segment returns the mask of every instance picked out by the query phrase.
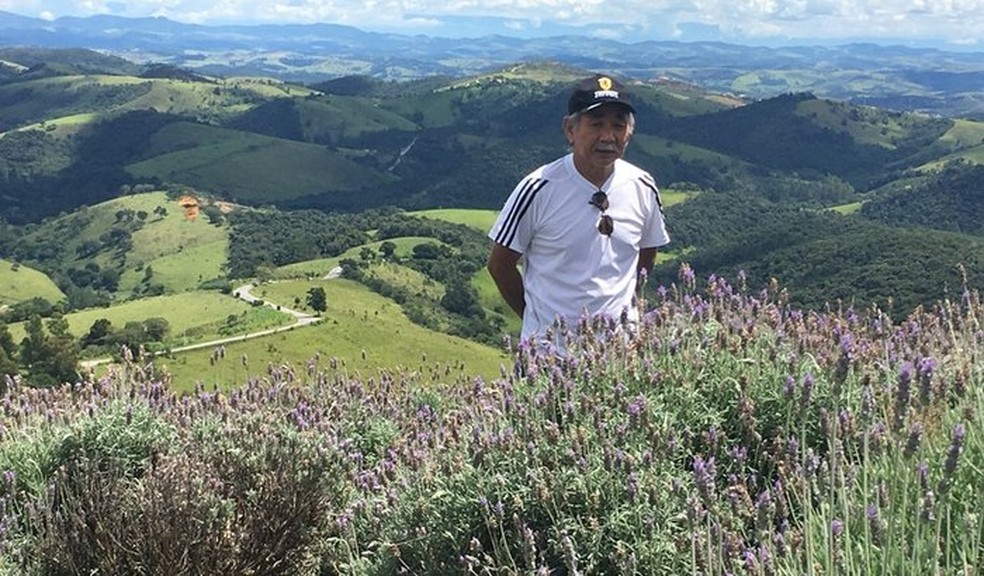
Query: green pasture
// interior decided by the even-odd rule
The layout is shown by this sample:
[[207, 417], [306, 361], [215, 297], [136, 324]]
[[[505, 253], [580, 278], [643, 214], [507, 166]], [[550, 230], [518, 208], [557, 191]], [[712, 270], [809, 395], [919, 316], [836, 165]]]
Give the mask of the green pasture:
[[955, 160], [961, 159], [976, 163], [984, 163], [984, 122], [968, 120], [955, 120], [953, 126], [939, 140], [939, 144], [945, 147], [950, 153], [932, 162], [926, 164], [921, 168], [934, 170], [941, 168], [945, 163]]
[[326, 370], [333, 358], [337, 359], [339, 371], [353, 378], [376, 378], [382, 372], [418, 372], [431, 381], [451, 380], [463, 374], [492, 378], [498, 376], [502, 367], [509, 363], [507, 356], [497, 349], [429, 330], [415, 325], [407, 319], [398, 305], [370, 291], [360, 284], [343, 279], [278, 282], [261, 286], [253, 292], [275, 302], [289, 304], [297, 298], [304, 302], [309, 288], [320, 287], [326, 291], [328, 308], [321, 323], [257, 339], [225, 344], [225, 357], [214, 361], [212, 348], [175, 354], [171, 357], [158, 359], [156, 364], [173, 375], [171, 386], [179, 390], [191, 390], [196, 383], [227, 388], [240, 385], [251, 377], [265, 377], [269, 366], [291, 365], [296, 370], [303, 370], [309, 359]]
[[32, 268], [16, 263], [0, 259], [0, 305], [9, 305], [36, 297], [43, 298], [52, 303], [56, 303], [65, 299], [65, 295], [46, 274]]
[[340, 265], [341, 261], [347, 259], [362, 261], [361, 253], [367, 247], [372, 253], [374, 258], [380, 258], [379, 248], [383, 242], [392, 242], [395, 246], [394, 254], [399, 258], [409, 258], [412, 254], [413, 247], [422, 243], [442, 243], [438, 240], [428, 237], [401, 237], [380, 241], [375, 241], [349, 249], [337, 257], [317, 259], [284, 265], [276, 269], [272, 274], [272, 279], [295, 279], [319, 277], [323, 278]]
[[[178, 255], [188, 249], [205, 246], [226, 246], [228, 241], [228, 227], [213, 225], [202, 213], [193, 219], [187, 219], [178, 199], [167, 199], [163, 192], [129, 197], [134, 199], [132, 209], [149, 211], [152, 215], [143, 228], [133, 233], [133, 250], [127, 254], [128, 262], [148, 262], [169, 256]], [[167, 210], [167, 215], [159, 219], [152, 212], [159, 205]]]
[[834, 130], [848, 133], [857, 142], [892, 149], [896, 147], [892, 142], [905, 138], [908, 132], [908, 126], [899, 121], [901, 117], [894, 117], [885, 113], [885, 111], [873, 108], [863, 108], [819, 99], [800, 102], [797, 107], [797, 113], [802, 116], [810, 117], [816, 124], [829, 127]]
[[369, 267], [366, 272], [369, 277], [375, 278], [394, 286], [403, 286], [411, 293], [418, 294], [435, 301], [439, 301], [445, 295], [445, 286], [429, 278], [425, 275], [411, 268], [392, 262], [377, 262]]
[[408, 214], [434, 219], [441, 220], [466, 225], [484, 232], [488, 232], [494, 223], [499, 211], [494, 210], [472, 209], [430, 209], [411, 212]]
[[[198, 277], [207, 280], [222, 275], [221, 268], [225, 261], [228, 242], [228, 225], [211, 225], [203, 214], [193, 220], [187, 219], [177, 199], [171, 199], [162, 191], [122, 196], [90, 207], [86, 207], [42, 225], [30, 233], [37, 238], [45, 237], [60, 242], [65, 257], [77, 267], [83, 263], [77, 256], [77, 250], [88, 243], [102, 244], [100, 237], [115, 227], [131, 230], [132, 246], [127, 252], [125, 266], [121, 279], [121, 290], [128, 293], [143, 279], [146, 265], [152, 265], [154, 273], [153, 282], [175, 291], [192, 289], [198, 285]], [[103, 267], [117, 267], [112, 250], [105, 248], [89, 258]], [[127, 211], [133, 212], [133, 220], [129, 223], [120, 222], [117, 215]], [[137, 215], [142, 212], [145, 217], [141, 222]]]
[[[307, 140], [317, 141], [315, 136], [330, 135], [335, 140], [343, 141], [358, 137], [364, 134], [390, 130], [412, 132], [418, 130], [416, 124], [397, 114], [380, 108], [370, 99], [346, 96], [324, 95], [313, 99], [296, 100], [296, 107]], [[408, 141], [413, 136], [408, 134]]]
[[276, 280], [299, 279], [320, 277], [322, 278], [326, 276], [339, 265], [341, 257], [333, 257], [331, 258], [323, 258], [288, 264], [280, 267], [273, 271], [271, 277]]
[[693, 192], [668, 189], [660, 189], [660, 197], [664, 208], [666, 208], [682, 203], [695, 196], [698, 192]]
[[831, 207], [830, 210], [845, 215], [857, 213], [862, 208], [863, 202], [861, 201]]
[[230, 88], [236, 91], [244, 91], [253, 93], [259, 96], [268, 98], [277, 97], [296, 97], [305, 98], [317, 92], [315, 90], [299, 84], [286, 83], [275, 79], [263, 77], [231, 76], [217, 80], [223, 88]]
[[[151, 146], [161, 153], [145, 161], [129, 165], [127, 169], [134, 177], [155, 178], [180, 183], [204, 190], [218, 190], [239, 200], [259, 204], [269, 204], [319, 193], [360, 190], [383, 184], [386, 177], [380, 173], [367, 171], [342, 155], [319, 145], [309, 144], [209, 126], [177, 123], [163, 128], [151, 136]], [[290, 179], [284, 179], [282, 174], [291, 174]]]
[[[681, 162], [690, 162], [699, 161], [708, 163], [712, 165], [731, 165], [736, 162], [735, 158], [703, 148], [678, 142], [657, 136], [642, 134], [635, 134], [632, 139], [631, 147], [639, 147], [651, 156], [660, 157], [677, 156]], [[659, 174], [654, 174], [658, 178]]]
[[[121, 328], [128, 322], [137, 322], [152, 318], [164, 318], [169, 322], [172, 347], [225, 337], [229, 335], [227, 326], [235, 326], [237, 333], [244, 333], [287, 324], [293, 321], [293, 316], [265, 307], [252, 306], [242, 300], [215, 292], [202, 291], [143, 298], [103, 308], [95, 308], [78, 311], [66, 315], [70, 333], [77, 337], [85, 335], [96, 320], [105, 318], [110, 321], [113, 327]], [[15, 342], [20, 342], [25, 334], [24, 323], [16, 323], [8, 326]]]
[[176, 292], [193, 291], [205, 281], [224, 277], [224, 266], [227, 259], [228, 239], [225, 238], [214, 242], [191, 246], [146, 262], [136, 267], [128, 267], [120, 277], [120, 293], [130, 293], [141, 284], [146, 276], [148, 266], [152, 271], [150, 284], [161, 285], [170, 293]]
[[460, 91], [448, 88], [420, 95], [416, 95], [386, 100], [380, 103], [381, 107], [403, 117], [419, 119], [418, 124], [428, 128], [437, 128], [450, 125], [458, 120], [457, 100], [460, 96]]
[[[91, 121], [122, 112], [151, 109], [172, 114], [183, 114], [206, 118], [218, 115], [227, 115], [245, 111], [254, 106], [256, 99], [269, 99], [281, 97], [305, 97], [313, 93], [311, 89], [298, 85], [290, 85], [277, 81], [239, 78], [222, 80], [214, 83], [196, 82], [170, 78], [144, 78], [119, 75], [76, 75], [45, 78], [22, 83], [9, 90], [28, 90], [34, 98], [20, 99], [15, 107], [5, 107], [6, 114], [13, 116], [31, 116], [31, 109], [49, 112], [60, 111], [79, 120]], [[77, 114], [79, 106], [92, 109], [94, 105], [91, 101], [101, 103], [98, 114]], [[124, 96], [115, 96], [122, 88], [131, 87]], [[0, 86], [0, 99], [5, 89]]]
[[22, 130], [41, 130], [57, 138], [63, 138], [76, 133], [81, 129], [97, 119], [98, 115], [94, 113], [83, 113], [79, 114], [72, 114], [65, 116], [47, 119], [35, 124], [26, 125], [20, 128]]

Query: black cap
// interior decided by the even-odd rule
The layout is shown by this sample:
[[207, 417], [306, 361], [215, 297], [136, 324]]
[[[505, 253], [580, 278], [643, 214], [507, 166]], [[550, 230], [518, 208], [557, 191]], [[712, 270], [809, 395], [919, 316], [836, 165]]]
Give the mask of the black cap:
[[622, 105], [628, 108], [630, 112], [635, 113], [628, 94], [622, 85], [611, 77], [600, 74], [580, 81], [577, 85], [571, 95], [568, 104], [568, 114], [573, 114], [579, 112], [585, 112], [607, 103], [613, 103]]

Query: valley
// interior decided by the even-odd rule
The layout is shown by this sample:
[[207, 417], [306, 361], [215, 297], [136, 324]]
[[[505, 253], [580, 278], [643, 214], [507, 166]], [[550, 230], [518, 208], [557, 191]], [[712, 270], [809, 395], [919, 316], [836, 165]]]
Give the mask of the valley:
[[[176, 387], [228, 386], [282, 365], [332, 359], [363, 375], [399, 366], [440, 377], [441, 367], [493, 376], [502, 368], [506, 340], [518, 330], [518, 320], [502, 303], [484, 268], [488, 230], [507, 192], [524, 172], [566, 150], [555, 121], [568, 82], [586, 72], [554, 62], [522, 63], [460, 79], [435, 77], [401, 83], [354, 76], [308, 85], [261, 78], [215, 78], [174, 68], [142, 67], [110, 56], [53, 52], [58, 68], [21, 68], [24, 77], [0, 81], [0, 178], [5, 201], [0, 207], [0, 258], [4, 259], [0, 296], [13, 353], [31, 329], [72, 345], [81, 360], [106, 357], [126, 342], [152, 350]], [[677, 282], [681, 265], [705, 277], [745, 278], [750, 291], [776, 281], [787, 289], [791, 304], [815, 311], [831, 307], [884, 308], [897, 320], [957, 291], [984, 283], [983, 122], [874, 108], [797, 92], [760, 100], [735, 99], [680, 83], [633, 81], [640, 119], [627, 157], [657, 175], [673, 240], [647, 284], [651, 300]], [[323, 288], [329, 304], [318, 323], [286, 330], [295, 319], [287, 310], [313, 315], [306, 298], [312, 289]], [[236, 287], [254, 283], [256, 297], [283, 307], [251, 305], [235, 298]], [[222, 361], [206, 342], [225, 342]], [[322, 279], [332, 269], [342, 269], [341, 278]], [[241, 342], [243, 335], [279, 331]], [[45, 320], [30, 328], [33, 315]]]

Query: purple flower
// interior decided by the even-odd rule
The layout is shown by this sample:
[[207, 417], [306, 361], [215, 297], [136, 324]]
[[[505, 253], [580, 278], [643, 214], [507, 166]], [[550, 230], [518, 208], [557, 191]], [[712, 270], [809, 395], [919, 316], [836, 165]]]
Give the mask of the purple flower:
[[815, 383], [814, 377], [810, 372], [804, 375], [802, 383], [802, 392], [800, 402], [801, 411], [807, 411], [812, 401], [812, 395]]
[[716, 473], [714, 457], [703, 460], [700, 456], [696, 456], [693, 465], [693, 472], [696, 485], [706, 503], [714, 500], [714, 485]]
[[910, 427], [907, 441], [903, 453], [906, 458], [912, 457], [918, 449], [920, 444], [923, 430], [922, 424], [916, 420]]
[[879, 519], [878, 508], [873, 504], [869, 504], [866, 508], [866, 516], [870, 533], [876, 544], [882, 542], [883, 530], [883, 526], [881, 520]]
[[923, 406], [928, 406], [930, 402], [932, 393], [932, 383], [933, 375], [937, 365], [936, 359], [926, 357], [919, 361], [918, 373], [919, 377], [920, 399]]
[[[948, 450], [947, 457], [944, 463], [942, 484], [948, 487], [956, 470], [960, 454], [961, 454], [965, 436], [965, 429], [963, 423], [958, 423], [954, 428], [952, 435], [951, 443]], [[945, 492], [941, 488], [940, 493]]]
[[930, 490], [926, 490], [921, 498], [922, 507], [921, 505], [920, 518], [925, 522], [935, 522], [935, 494]]
[[917, 472], [920, 482], [920, 486], [923, 491], [927, 490], [929, 485], [929, 468], [927, 463], [924, 461], [919, 463], [917, 467]]
[[796, 385], [794, 376], [787, 375], [785, 381], [784, 390], [784, 394], [788, 397], [792, 397], [795, 391], [795, 387]]
[[914, 368], [911, 362], [906, 361], [902, 364], [898, 378], [897, 384], [896, 395], [897, 402], [901, 404], [907, 404], [910, 396], [911, 386]]
[[844, 529], [844, 523], [839, 519], [834, 518], [831, 522], [830, 527], [831, 534], [835, 539], [841, 537], [843, 533]]

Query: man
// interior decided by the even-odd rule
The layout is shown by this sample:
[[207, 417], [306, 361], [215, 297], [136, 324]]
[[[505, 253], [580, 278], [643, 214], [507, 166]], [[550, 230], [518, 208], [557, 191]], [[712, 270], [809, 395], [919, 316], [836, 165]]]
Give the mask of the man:
[[585, 315], [635, 321], [638, 317], [635, 301], [638, 275], [652, 268], [658, 247], [668, 243], [658, 189], [652, 175], [621, 159], [634, 130], [635, 110], [623, 85], [607, 76], [597, 75], [579, 82], [570, 96], [562, 127], [572, 152], [530, 173], [512, 191], [488, 236], [494, 241], [487, 267], [505, 301], [522, 319], [521, 340], [534, 344], [551, 344], [562, 354], [566, 344], [555, 329], [553, 342], [548, 342], [546, 336], [559, 320], [573, 327]]

